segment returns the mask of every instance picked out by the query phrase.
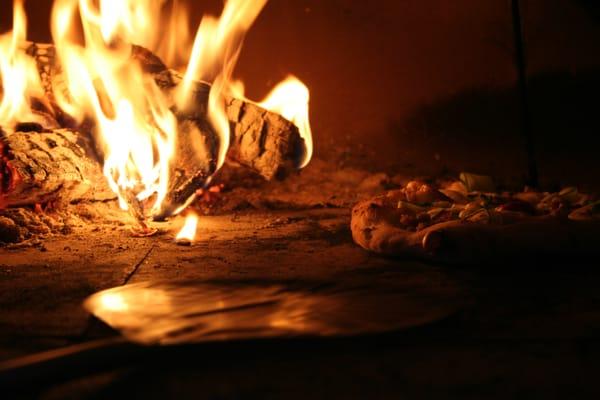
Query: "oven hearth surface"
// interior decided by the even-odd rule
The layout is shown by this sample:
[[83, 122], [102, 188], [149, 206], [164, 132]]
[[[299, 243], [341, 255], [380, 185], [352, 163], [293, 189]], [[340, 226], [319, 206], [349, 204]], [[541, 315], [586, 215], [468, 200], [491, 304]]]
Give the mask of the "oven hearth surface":
[[[308, 210], [247, 211], [200, 218], [197, 242], [188, 247], [175, 244], [171, 233], [148, 238], [134, 238], [127, 227], [101, 226], [47, 238], [38, 244], [1, 249], [0, 276], [0, 356], [2, 360], [117, 334], [86, 314], [80, 303], [93, 292], [129, 283], [174, 280], [278, 280], [309, 279], [315, 281], [386, 273], [403, 282], [415, 282], [433, 292], [442, 291], [450, 285], [458, 287], [466, 303], [460, 311], [443, 320], [394, 334], [310, 343], [248, 344], [218, 351], [207, 348], [182, 357], [182, 366], [166, 369], [160, 363], [115, 370], [43, 389], [45, 398], [61, 398], [68, 393], [78, 398], [100, 393], [112, 396], [142, 394], [152, 398], [197, 392], [210, 397], [262, 396], [267, 389], [275, 397], [299, 398], [309, 396], [364, 398], [379, 390], [397, 394], [455, 395], [470, 398], [503, 398], [525, 392], [547, 394], [566, 391], [569, 386], [595, 375], [600, 348], [592, 335], [600, 328], [600, 295], [597, 289], [600, 279], [595, 263], [568, 263], [469, 267], [433, 265], [416, 261], [384, 258], [369, 254], [354, 244], [348, 228], [349, 210], [334, 207]], [[583, 385], [584, 394], [594, 395], [596, 388]]]

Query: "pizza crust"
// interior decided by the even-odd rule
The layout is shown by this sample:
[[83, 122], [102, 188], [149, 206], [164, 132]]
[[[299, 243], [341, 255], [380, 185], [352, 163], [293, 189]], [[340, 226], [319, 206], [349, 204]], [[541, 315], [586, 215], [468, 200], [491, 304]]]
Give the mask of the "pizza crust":
[[358, 203], [352, 210], [351, 228], [354, 241], [362, 247], [376, 253], [393, 256], [408, 256], [448, 262], [472, 262], [489, 261], [493, 262], [513, 258], [534, 258], [539, 256], [574, 255], [581, 256], [598, 255], [600, 251], [600, 220], [596, 218], [581, 219], [552, 216], [525, 216], [519, 213], [504, 212], [500, 213], [495, 212], [493, 223], [482, 223], [454, 220], [435, 224], [416, 231], [407, 230], [399, 223], [401, 215], [389, 194]]

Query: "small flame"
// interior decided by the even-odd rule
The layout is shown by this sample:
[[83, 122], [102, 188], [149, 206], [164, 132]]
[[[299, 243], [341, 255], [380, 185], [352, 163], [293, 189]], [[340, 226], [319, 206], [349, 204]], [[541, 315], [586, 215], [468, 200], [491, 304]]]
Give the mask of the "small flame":
[[177, 235], [175, 240], [186, 240], [192, 242], [195, 240], [196, 233], [198, 221], [198, 216], [193, 213], [189, 213], [186, 218], [183, 227]]
[[30, 107], [32, 97], [42, 98], [44, 94], [35, 61], [24, 52], [20, 47], [26, 38], [27, 23], [22, 0], [15, 0], [13, 12], [13, 30], [0, 36], [0, 80], [2, 87], [0, 102], [0, 126], [11, 127], [18, 121], [42, 122], [42, 118], [34, 114]]
[[297, 78], [293, 76], [289, 76], [276, 86], [259, 105], [270, 111], [278, 113], [293, 123], [298, 127], [301, 136], [304, 140], [306, 148], [306, 154], [298, 168], [302, 168], [306, 166], [312, 158], [313, 148], [312, 133], [309, 120], [309, 103], [310, 97], [309, 90], [306, 85]]
[[129, 308], [127, 303], [124, 298], [120, 294], [107, 292], [108, 293], [101, 293], [97, 304], [102, 310], [112, 312], [120, 312], [125, 311]]
[[[312, 132], [309, 120], [309, 107], [310, 93], [308, 88], [304, 83], [294, 76], [290, 75], [275, 86], [267, 96], [262, 101], [254, 103], [265, 109], [279, 114], [296, 125], [298, 127], [300, 135], [304, 140], [306, 148], [306, 152], [298, 168], [304, 168], [311, 160], [313, 153], [313, 145]], [[230, 83], [229, 90], [230, 94], [236, 97], [252, 102], [253, 101], [245, 97], [245, 84], [241, 81], [237, 80]]]

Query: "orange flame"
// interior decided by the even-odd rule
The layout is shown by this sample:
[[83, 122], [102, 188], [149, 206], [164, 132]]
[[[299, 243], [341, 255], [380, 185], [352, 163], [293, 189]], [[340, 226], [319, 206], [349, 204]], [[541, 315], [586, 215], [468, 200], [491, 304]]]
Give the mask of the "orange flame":
[[32, 97], [42, 98], [44, 93], [35, 62], [32, 58], [28, 57], [20, 47], [26, 38], [27, 24], [22, 0], [15, 0], [13, 15], [13, 30], [0, 36], [0, 75], [2, 87], [0, 102], [0, 126], [10, 128], [19, 121], [43, 122], [41, 118], [33, 113], [30, 107]]
[[300, 80], [293, 76], [289, 76], [275, 87], [259, 105], [268, 110], [278, 113], [295, 124], [298, 128], [301, 136], [304, 140], [306, 148], [306, 153], [299, 167], [302, 168], [306, 166], [312, 157], [313, 149], [312, 133], [309, 120], [309, 102], [310, 98], [309, 89]]
[[191, 89], [193, 81], [198, 80], [208, 81], [213, 83], [209, 97], [208, 110], [209, 120], [220, 136], [220, 147], [218, 157], [217, 167], [220, 168], [224, 162], [229, 145], [230, 134], [228, 121], [223, 100], [223, 93], [230, 81], [243, 41], [244, 36], [268, 0], [230, 0], [225, 3], [223, 11], [219, 19], [212, 17], [205, 17], [202, 21], [198, 30], [189, 62], [178, 93], [178, 106], [182, 109], [187, 108], [192, 93]]
[[[310, 93], [308, 88], [304, 83], [294, 76], [290, 75], [275, 86], [267, 96], [262, 100], [255, 103], [265, 109], [279, 114], [293, 123], [298, 127], [301, 136], [304, 140], [306, 148], [306, 152], [298, 168], [304, 168], [311, 160], [313, 153], [313, 147], [312, 132], [309, 120], [309, 107]], [[236, 97], [243, 98], [247, 101], [253, 101], [245, 97], [245, 84], [238, 80], [231, 82], [229, 89], [230, 93]]]
[[[171, 0], [170, 13], [164, 14], [166, 0], [55, 0], [51, 18], [51, 30], [58, 60], [62, 68], [60, 79], [53, 80], [54, 99], [63, 111], [79, 122], [90, 119], [94, 122], [95, 136], [104, 156], [104, 173], [111, 187], [119, 197], [122, 208], [127, 209], [133, 198], [150, 205], [153, 211], [158, 210], [167, 195], [170, 165], [177, 156], [178, 123], [173, 108], [184, 110], [195, 105], [191, 101], [195, 80], [211, 83], [208, 101], [208, 119], [219, 136], [217, 169], [224, 163], [230, 140], [230, 125], [226, 114], [224, 96], [234, 90], [233, 72], [246, 34], [266, 4], [267, 0], [226, 0], [220, 17], [204, 16], [192, 42], [187, 11], [178, 0]], [[19, 121], [37, 121], [38, 117], [30, 110], [32, 97], [44, 98], [44, 93], [34, 60], [26, 55], [19, 47], [25, 39], [26, 21], [22, 0], [15, 0], [13, 31], [0, 36], [0, 71], [3, 93], [0, 103], [0, 125], [7, 127]], [[267, 109], [277, 112], [297, 125], [309, 150], [300, 167], [307, 165], [312, 153], [312, 140], [308, 116], [309, 91], [297, 78], [290, 77], [280, 84], [260, 105]], [[159, 88], [152, 75], [144, 72], [139, 64], [131, 61], [131, 43], [146, 47], [172, 66], [183, 66], [183, 79], [174, 92], [169, 95]]]
[[196, 233], [198, 220], [198, 216], [193, 213], [189, 213], [186, 218], [183, 227], [177, 235], [175, 240], [186, 240], [192, 242], [195, 240]]

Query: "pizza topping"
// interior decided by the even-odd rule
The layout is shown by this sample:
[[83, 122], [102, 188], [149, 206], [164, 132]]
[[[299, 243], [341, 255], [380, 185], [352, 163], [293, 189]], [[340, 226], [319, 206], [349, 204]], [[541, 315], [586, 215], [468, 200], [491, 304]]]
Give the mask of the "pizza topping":
[[450, 189], [440, 189], [439, 192], [454, 202], [458, 204], [466, 204], [470, 202], [470, 200], [467, 195], [460, 192], [456, 190]]
[[406, 200], [413, 203], [430, 203], [440, 199], [441, 197], [438, 191], [434, 189], [429, 185], [425, 183], [417, 181], [412, 181], [407, 184], [405, 188], [405, 192]]
[[436, 219], [441, 213], [445, 211], [445, 206], [444, 208], [440, 207], [436, 207], [427, 211], [430, 217], [430, 219]]
[[540, 212], [544, 214], [548, 214], [558, 216], [563, 216], [568, 214], [570, 208], [570, 204], [557, 193], [548, 194], [538, 203], [537, 208]]
[[400, 219], [400, 224], [407, 228], [413, 228], [413, 230], [416, 226], [417, 222], [416, 216], [413, 214], [401, 214]]
[[563, 189], [557, 194], [563, 199], [563, 200], [571, 204], [577, 203], [580, 199], [580, 195], [575, 187], [568, 187]]
[[500, 205], [496, 207], [496, 211], [502, 212], [503, 211], [507, 211], [520, 212], [529, 215], [535, 215], [536, 211], [535, 207], [531, 203], [517, 199], [508, 202]]
[[394, 202], [402, 201], [406, 201], [406, 197], [404, 191], [405, 190], [399, 189], [397, 190], [392, 190], [388, 192], [385, 196], [387, 200]]
[[459, 219], [474, 222], [478, 222], [485, 221], [489, 220], [489, 214], [482, 201], [478, 200], [479, 201], [474, 201], [466, 205], [458, 215]]
[[568, 218], [572, 220], [583, 220], [596, 219], [600, 218], [600, 201], [597, 201], [575, 210], [568, 215]]
[[484, 192], [488, 193], [495, 192], [496, 187], [491, 177], [483, 175], [478, 175], [470, 173], [462, 172], [459, 176], [460, 181], [465, 185], [467, 192]]
[[444, 185], [444, 189], [452, 190], [466, 195], [470, 191], [468, 191], [466, 186], [460, 181], [458, 181], [454, 180], [448, 184]]
[[442, 200], [441, 201], [437, 201], [432, 203], [432, 207], [439, 208], [450, 208], [452, 205], [452, 203], [448, 201]]
[[526, 202], [534, 206], [538, 204], [544, 197], [544, 194], [539, 192], [530, 191], [526, 191], [514, 194], [513, 198], [517, 200]]
[[440, 187], [417, 180], [411, 181], [403, 188], [391, 191], [378, 199], [382, 206], [394, 209], [395, 218], [406, 231], [418, 231], [439, 223], [455, 220], [471, 223], [490, 224], [501, 224], [517, 222], [527, 217], [548, 215], [581, 219], [600, 218], [600, 201], [592, 202], [592, 197], [579, 193], [575, 187], [568, 187], [556, 193], [537, 192], [527, 188], [522, 192], [515, 193], [491, 191], [495, 189], [492, 179], [486, 176], [462, 173], [460, 181], [446, 182]]
[[426, 211], [427, 209], [428, 208], [424, 207], [408, 202], [404, 201], [399, 201], [397, 205], [398, 210], [405, 213], [415, 214]]

